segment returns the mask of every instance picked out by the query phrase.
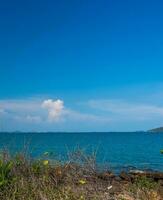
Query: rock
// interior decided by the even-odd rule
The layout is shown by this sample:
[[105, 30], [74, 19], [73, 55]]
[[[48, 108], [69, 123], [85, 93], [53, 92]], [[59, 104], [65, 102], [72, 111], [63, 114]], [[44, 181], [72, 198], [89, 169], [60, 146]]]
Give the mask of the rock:
[[138, 178], [141, 177], [146, 176], [146, 172], [145, 171], [137, 170], [131, 170], [130, 169], [129, 174], [132, 180], [133, 181]]
[[118, 176], [117, 175], [114, 179], [114, 181], [119, 182], [123, 180]]
[[108, 186], [107, 189], [110, 190], [114, 187], [111, 185], [112, 186]]
[[132, 170], [128, 173], [131, 175], [132, 179], [133, 179], [144, 176], [148, 178], [150, 178], [157, 181], [162, 180], [163, 180], [163, 172], [154, 172], [144, 171], [136, 170]]
[[128, 182], [131, 182], [131, 176], [127, 173], [123, 171], [122, 171], [119, 176], [122, 180], [124, 180]]
[[129, 173], [132, 174], [144, 174], [145, 172], [146, 171], [138, 170], [130, 170]]
[[105, 173], [98, 174], [98, 178], [102, 179], [103, 180], [107, 180], [105, 181], [111, 180], [116, 177], [115, 176], [112, 172], [103, 172]]
[[159, 180], [163, 180], [163, 173], [159, 172], [154, 172], [156, 173], [146, 173], [146, 177], [151, 178], [157, 181]]
[[159, 185], [163, 186], [163, 180], [160, 180], [158, 181]]
[[112, 183], [112, 187], [113, 186], [111, 191], [112, 191], [117, 194], [121, 192], [122, 192], [123, 188], [121, 183], [116, 181], [113, 181]]
[[127, 194], [121, 194], [117, 196], [117, 199], [132, 200], [133, 200], [135, 199]]

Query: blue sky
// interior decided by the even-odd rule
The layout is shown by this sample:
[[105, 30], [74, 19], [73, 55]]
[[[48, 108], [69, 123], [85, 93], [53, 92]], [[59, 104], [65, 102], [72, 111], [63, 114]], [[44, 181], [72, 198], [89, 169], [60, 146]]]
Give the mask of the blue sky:
[[41, 0], [17, 1], [5, 0], [7, 1], [0, 1], [0, 56], [0, 116], [3, 129], [8, 130], [65, 131], [95, 131], [144, 130], [163, 125], [163, 11], [163, 2], [160, 0], [131, 0], [133, 1], [111, 0], [72, 0], [68, 1], [64, 0], [57, 1], [53, 0], [39, 1]]

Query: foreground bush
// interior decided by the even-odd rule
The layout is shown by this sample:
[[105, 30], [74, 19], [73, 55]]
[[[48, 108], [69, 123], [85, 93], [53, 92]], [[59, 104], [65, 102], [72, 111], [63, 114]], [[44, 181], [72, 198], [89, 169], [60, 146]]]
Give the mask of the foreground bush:
[[161, 200], [159, 192], [159, 184], [151, 180], [144, 178], [139, 178], [132, 183], [119, 180], [110, 171], [100, 171], [96, 165], [95, 154], [91, 155], [87, 155], [80, 150], [79, 150], [69, 154], [69, 162], [63, 163], [55, 159], [51, 160], [49, 152], [45, 152], [41, 158], [35, 160], [28, 158], [23, 154], [18, 154], [14, 156], [11, 156], [5, 152], [1, 152], [0, 163], [0, 200], [110, 200], [156, 200]]

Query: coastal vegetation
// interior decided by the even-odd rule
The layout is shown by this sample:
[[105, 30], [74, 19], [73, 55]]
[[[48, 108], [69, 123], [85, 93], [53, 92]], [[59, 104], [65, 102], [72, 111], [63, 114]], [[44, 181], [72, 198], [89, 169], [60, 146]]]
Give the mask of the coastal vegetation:
[[152, 129], [147, 132], [158, 133], [163, 133], [163, 127], [159, 127], [159, 128]]
[[126, 172], [122, 172], [117, 176], [107, 169], [100, 169], [96, 162], [96, 153], [88, 154], [79, 149], [68, 154], [69, 159], [67, 162], [63, 162], [58, 159], [51, 158], [51, 153], [47, 152], [43, 153], [43, 155], [36, 159], [32, 159], [25, 153], [17, 153], [16, 155], [12, 155], [5, 151], [0, 152], [0, 199], [3, 200], [159, 200], [163, 199], [163, 173], [154, 173], [138, 171]]

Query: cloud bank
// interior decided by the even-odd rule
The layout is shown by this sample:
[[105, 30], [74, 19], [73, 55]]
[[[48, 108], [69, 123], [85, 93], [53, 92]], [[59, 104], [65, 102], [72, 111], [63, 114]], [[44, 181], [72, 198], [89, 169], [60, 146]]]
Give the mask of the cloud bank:
[[[3, 119], [8, 124], [13, 124], [13, 129], [16, 130], [23, 127], [35, 128], [36, 130], [38, 126], [41, 131], [43, 127], [48, 131], [50, 126], [52, 130], [57, 130], [61, 128], [68, 131], [65, 127], [73, 127], [77, 127], [79, 132], [81, 129], [81, 127], [89, 127], [89, 130], [96, 130], [96, 127], [104, 128], [110, 130], [111, 126], [113, 131], [117, 126], [119, 130], [125, 125], [126, 128], [130, 122], [130, 126], [139, 125], [143, 122], [143, 127], [145, 123], [149, 126], [152, 122], [156, 127], [158, 123], [163, 123], [163, 106], [161, 105], [149, 104], [132, 102], [118, 99], [93, 100], [89, 100], [80, 104], [79, 102], [72, 102], [71, 107], [67, 107], [65, 102], [60, 99], [40, 99], [28, 98], [30, 99], [18, 100], [0, 100], [0, 119]], [[76, 105], [74, 107], [73, 103]]]
[[123, 117], [128, 119], [129, 121], [132, 119], [139, 120], [152, 118], [157, 117], [163, 117], [163, 106], [154, 105], [144, 104], [129, 102], [122, 100], [92, 100], [88, 101], [87, 105], [93, 109], [106, 112], [111, 115], [117, 116], [117, 118], [119, 117]]

